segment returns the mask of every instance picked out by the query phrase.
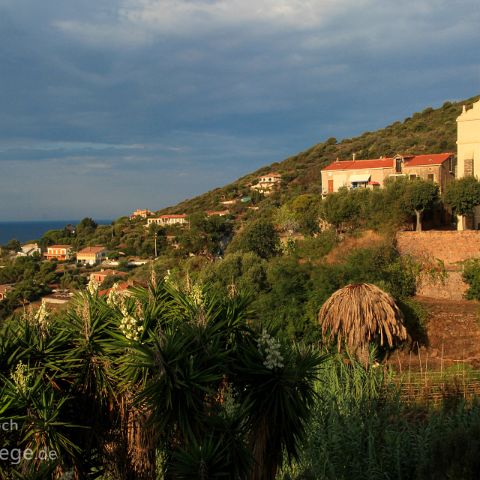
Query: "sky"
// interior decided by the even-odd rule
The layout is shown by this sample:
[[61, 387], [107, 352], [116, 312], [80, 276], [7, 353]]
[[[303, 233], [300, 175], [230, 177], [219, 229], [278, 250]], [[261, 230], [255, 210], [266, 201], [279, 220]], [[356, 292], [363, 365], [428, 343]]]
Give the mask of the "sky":
[[0, 0], [0, 220], [42, 220], [91, 217], [105, 219], [126, 215], [138, 207], [156, 210], [225, 184], [264, 165], [279, 161], [330, 137], [345, 138], [381, 128], [429, 106], [438, 107], [448, 100], [459, 100], [480, 94], [480, 5], [477, 0], [41, 0]]

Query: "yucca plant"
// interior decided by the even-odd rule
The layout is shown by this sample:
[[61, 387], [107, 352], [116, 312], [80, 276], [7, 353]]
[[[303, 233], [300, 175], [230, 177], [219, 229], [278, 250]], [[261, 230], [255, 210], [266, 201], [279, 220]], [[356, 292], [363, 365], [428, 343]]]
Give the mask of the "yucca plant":
[[334, 292], [321, 308], [318, 316], [322, 329], [323, 338], [328, 344], [336, 341], [338, 350], [345, 346], [367, 365], [369, 354], [369, 346], [372, 342], [385, 347], [391, 348], [398, 343], [407, 339], [407, 332], [403, 323], [403, 315], [392, 296], [382, 290], [375, 285], [363, 283], [364, 284], [350, 284]]
[[298, 457], [300, 446], [315, 399], [315, 383], [318, 378], [319, 368], [326, 357], [321, 355], [312, 349], [307, 349], [288, 344], [282, 344], [265, 332], [260, 336], [245, 337], [238, 345], [231, 366], [233, 380], [238, 392], [239, 400], [245, 407], [249, 428], [249, 442], [254, 462], [250, 480], [274, 480], [278, 470], [282, 465], [284, 456], [290, 461]]

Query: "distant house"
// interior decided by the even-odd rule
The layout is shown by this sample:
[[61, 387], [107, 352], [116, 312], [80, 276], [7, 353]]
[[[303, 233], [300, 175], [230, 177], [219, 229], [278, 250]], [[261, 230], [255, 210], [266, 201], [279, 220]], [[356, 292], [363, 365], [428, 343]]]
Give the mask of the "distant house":
[[257, 183], [251, 186], [251, 189], [255, 190], [266, 195], [270, 195], [273, 191], [276, 188], [280, 185], [282, 177], [280, 174], [271, 172], [271, 173], [266, 174], [259, 177]]
[[42, 302], [44, 302], [48, 304], [60, 305], [68, 303], [72, 298], [73, 297], [73, 293], [67, 290], [62, 290], [64, 291], [57, 291], [52, 293], [52, 294], [42, 297]]
[[146, 218], [155, 214], [151, 211], [147, 209], [137, 209], [131, 214], [129, 218], [132, 219], [134, 219], [138, 217], [141, 218]]
[[226, 216], [230, 214], [230, 212], [228, 209], [224, 209], [226, 210], [216, 211], [210, 210], [206, 211], [206, 213], [208, 217], [215, 216]]
[[95, 246], [91, 247], [87, 247], [81, 250], [77, 254], [77, 262], [85, 264], [94, 265], [101, 262], [105, 258], [106, 254], [106, 249], [102, 246]]
[[437, 183], [443, 191], [447, 183], [454, 179], [455, 163], [455, 155], [451, 153], [443, 153], [439, 154], [405, 155], [396, 155], [391, 158], [385, 158], [361, 160], [354, 159], [346, 161], [336, 160], [322, 170], [322, 191], [323, 195], [336, 192], [342, 187], [353, 188], [376, 188], [383, 187], [385, 182], [388, 178], [397, 177], [419, 178]]
[[9, 291], [10, 293], [13, 289], [13, 286], [9, 284], [2, 284], [4, 285], [0, 285], [0, 301], [4, 300], [7, 298]]
[[106, 269], [104, 270], [102, 269], [101, 271], [93, 272], [90, 275], [90, 280], [94, 281], [100, 284], [104, 282], [107, 277], [115, 276], [119, 277], [123, 277], [127, 276], [127, 273], [110, 269]]
[[32, 256], [36, 254], [41, 255], [41, 249], [37, 243], [33, 243], [31, 244], [26, 244], [21, 247], [21, 251], [17, 253], [17, 256]]
[[69, 260], [72, 256], [72, 247], [69, 245], [53, 245], [48, 247], [47, 248], [47, 252], [43, 254], [47, 260], [51, 260], [64, 261]]
[[222, 205], [227, 206], [236, 204], [238, 200], [236, 199], [233, 199], [229, 200], [224, 200], [220, 202]]
[[187, 214], [172, 214], [170, 215], [163, 215], [159, 217], [149, 218], [147, 220], [147, 226], [150, 226], [152, 224], [156, 224], [162, 226], [179, 225], [188, 224]]

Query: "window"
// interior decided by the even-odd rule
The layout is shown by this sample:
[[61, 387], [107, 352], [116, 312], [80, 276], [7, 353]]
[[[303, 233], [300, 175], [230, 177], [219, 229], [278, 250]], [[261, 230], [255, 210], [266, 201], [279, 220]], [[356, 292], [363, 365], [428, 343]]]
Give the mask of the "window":
[[397, 158], [396, 161], [395, 168], [395, 172], [398, 173], [402, 173], [402, 158]]
[[434, 174], [428, 174], [427, 176], [427, 180], [433, 182], [435, 181], [435, 177]]
[[412, 174], [410, 175], [409, 176], [410, 180], [414, 180], [418, 177], [417, 176], [416, 174]]
[[474, 164], [473, 159], [465, 159], [464, 162], [464, 176], [473, 176], [474, 174]]

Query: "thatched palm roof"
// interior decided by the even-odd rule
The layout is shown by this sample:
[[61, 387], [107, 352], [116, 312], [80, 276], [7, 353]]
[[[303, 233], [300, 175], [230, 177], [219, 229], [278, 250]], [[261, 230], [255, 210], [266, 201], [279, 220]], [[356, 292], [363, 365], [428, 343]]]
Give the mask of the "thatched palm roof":
[[322, 307], [319, 313], [319, 320], [322, 326], [323, 337], [329, 341], [336, 339], [339, 350], [343, 343], [350, 349], [355, 350], [362, 348], [374, 341], [383, 346], [393, 347], [396, 343], [407, 339], [407, 332], [403, 323], [403, 315], [393, 299], [390, 295], [373, 284], [350, 284], [332, 294]]

